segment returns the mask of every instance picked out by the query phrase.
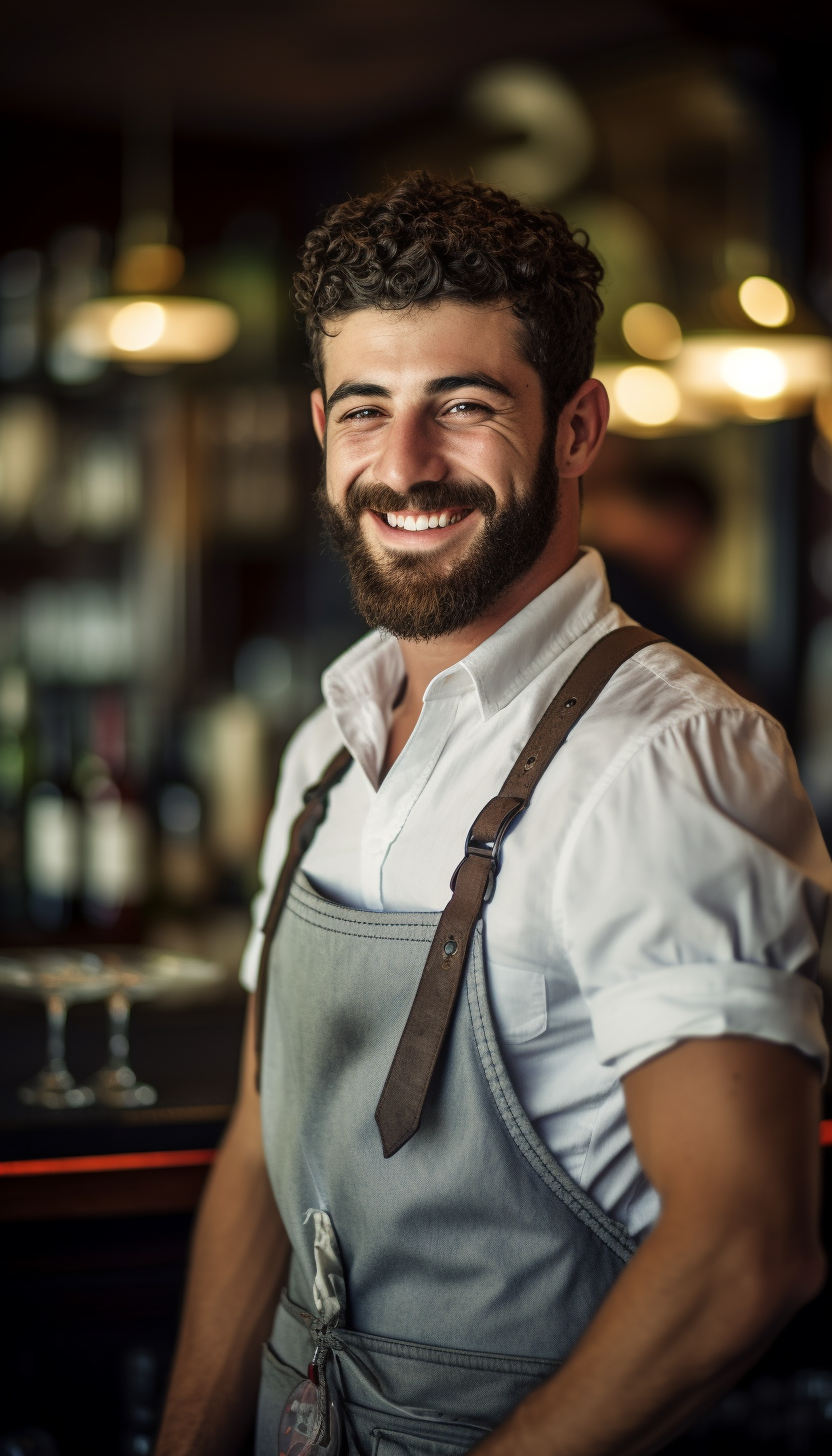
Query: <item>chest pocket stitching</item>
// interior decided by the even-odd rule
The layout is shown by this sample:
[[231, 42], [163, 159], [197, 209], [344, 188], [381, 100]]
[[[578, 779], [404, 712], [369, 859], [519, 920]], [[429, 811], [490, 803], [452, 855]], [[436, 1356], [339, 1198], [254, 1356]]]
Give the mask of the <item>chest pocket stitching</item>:
[[472, 1023], [483, 1072], [507, 1131], [521, 1154], [551, 1191], [625, 1264], [638, 1245], [611, 1219], [605, 1219], [603, 1215], [579, 1189], [566, 1182], [566, 1176], [553, 1159], [551, 1168], [529, 1136], [529, 1131], [515, 1109], [516, 1095], [510, 1085], [506, 1089], [504, 1076], [491, 1043], [492, 1038], [482, 1005], [483, 991], [487, 995], [483, 977], [472, 956], [467, 978], [468, 1000]]
[[[340, 928], [331, 932], [355, 938], [383, 941], [404, 941], [414, 943], [430, 944], [433, 936], [406, 936], [383, 934], [369, 934], [364, 930], [358, 930], [352, 931]], [[322, 929], [330, 930], [330, 927], [320, 926], [317, 918], [318, 912], [315, 912], [315, 918], [302, 914], [296, 906], [288, 904], [286, 910], [303, 922]], [[337, 920], [340, 917], [326, 917]], [[421, 928], [415, 926], [411, 928]]]
[[[396, 915], [398, 912], [382, 912], [352, 911], [348, 913], [342, 913], [335, 909], [331, 911], [323, 910], [316, 904], [307, 904], [305, 900], [297, 900], [291, 895], [287, 902], [286, 909], [290, 910], [301, 918], [305, 918], [301, 912], [306, 911], [313, 916], [321, 919], [349, 923], [355, 914], [367, 916], [370, 924], [376, 915]], [[398, 919], [396, 924], [391, 925], [390, 929], [409, 929], [422, 930], [432, 935], [435, 930], [435, 924], [431, 926], [420, 921], [412, 922]], [[423, 912], [432, 917], [438, 922], [441, 912]], [[315, 923], [311, 920], [307, 923]]]

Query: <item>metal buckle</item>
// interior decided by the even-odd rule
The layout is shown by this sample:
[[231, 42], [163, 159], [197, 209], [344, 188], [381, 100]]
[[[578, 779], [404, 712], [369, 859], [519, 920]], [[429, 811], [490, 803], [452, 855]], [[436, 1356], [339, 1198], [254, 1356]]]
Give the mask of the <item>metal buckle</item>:
[[465, 860], [471, 855], [490, 860], [490, 867], [482, 902], [487, 905], [493, 897], [496, 877], [500, 867], [500, 851], [505, 836], [513, 821], [525, 807], [524, 801], [518, 801], [506, 814], [498, 827], [494, 839], [490, 841], [474, 839], [472, 829], [467, 833], [464, 856], [455, 869], [450, 880], [450, 889], [454, 892], [458, 874]]

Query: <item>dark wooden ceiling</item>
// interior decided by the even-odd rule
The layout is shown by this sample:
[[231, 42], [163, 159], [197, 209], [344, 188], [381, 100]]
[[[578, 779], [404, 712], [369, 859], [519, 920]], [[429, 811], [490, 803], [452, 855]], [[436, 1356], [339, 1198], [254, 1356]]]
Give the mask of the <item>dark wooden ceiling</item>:
[[356, 128], [442, 100], [484, 62], [516, 58], [561, 61], [670, 38], [688, 23], [659, 0], [595, 0], [565, 4], [560, 0], [369, 0], [306, 0], [293, 4], [256, 0], [146, 0], [139, 4], [107, 0], [5, 0], [0, 13], [0, 89], [4, 108], [62, 114], [99, 121], [122, 121], [129, 111], [167, 111], [177, 127], [321, 135]]

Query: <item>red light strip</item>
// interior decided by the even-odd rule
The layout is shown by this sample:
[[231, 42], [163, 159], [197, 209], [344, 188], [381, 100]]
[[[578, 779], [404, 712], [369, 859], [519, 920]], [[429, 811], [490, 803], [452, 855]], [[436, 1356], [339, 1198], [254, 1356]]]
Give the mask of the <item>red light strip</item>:
[[[210, 1166], [216, 1158], [216, 1149], [187, 1150], [99, 1155], [0, 1162], [0, 1177], [35, 1176], [74, 1173], [88, 1173], [199, 1166]], [[820, 1123], [820, 1146], [832, 1146], [832, 1119]]]
[[192, 1149], [188, 1150], [82, 1156], [0, 1162], [0, 1177], [13, 1177], [76, 1173], [92, 1173], [211, 1165], [216, 1157], [216, 1149]]

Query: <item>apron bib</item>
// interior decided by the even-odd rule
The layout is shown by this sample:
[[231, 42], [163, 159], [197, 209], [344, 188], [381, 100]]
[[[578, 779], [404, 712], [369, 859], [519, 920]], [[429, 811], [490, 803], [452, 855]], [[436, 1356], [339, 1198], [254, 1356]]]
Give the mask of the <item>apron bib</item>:
[[261, 1072], [264, 1147], [275, 1197], [293, 1249], [289, 1279], [264, 1356], [257, 1431], [256, 1456], [277, 1456], [282, 1409], [315, 1356], [342, 1408], [345, 1450], [359, 1456], [450, 1456], [467, 1451], [566, 1359], [636, 1245], [566, 1173], [537, 1136], [517, 1099], [500, 1054], [488, 1002], [481, 928], [477, 929], [440, 1063], [427, 1093], [419, 1132], [394, 1157], [385, 1159], [373, 1115], [439, 919], [437, 913], [380, 913], [352, 910], [326, 900], [297, 872], [271, 949]]

